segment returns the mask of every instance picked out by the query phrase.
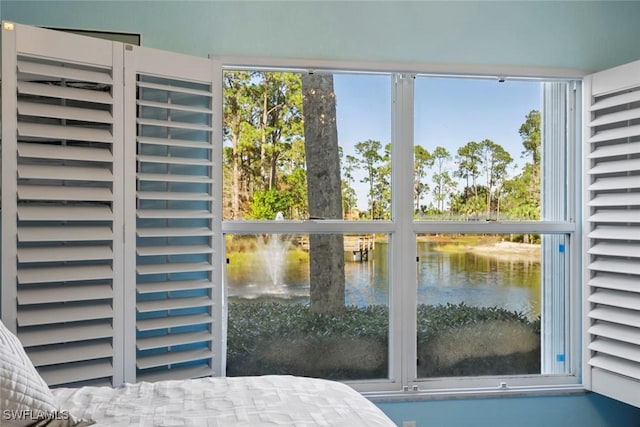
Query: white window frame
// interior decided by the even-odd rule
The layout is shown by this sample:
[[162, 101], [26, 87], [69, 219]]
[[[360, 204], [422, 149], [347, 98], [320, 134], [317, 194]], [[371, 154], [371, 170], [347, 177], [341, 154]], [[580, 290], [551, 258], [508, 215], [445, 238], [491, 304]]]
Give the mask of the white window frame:
[[[228, 57], [218, 57], [225, 70], [323, 71], [341, 73], [379, 73], [392, 75], [392, 197], [392, 219], [388, 221], [343, 221], [339, 220], [269, 221], [222, 221], [222, 234], [243, 234], [276, 233], [297, 234], [320, 233], [388, 233], [390, 237], [389, 310], [389, 379], [344, 382], [374, 399], [445, 397], [453, 395], [522, 394], [552, 393], [583, 390], [580, 377], [581, 359], [580, 334], [579, 256], [582, 242], [578, 238], [580, 201], [570, 196], [579, 188], [581, 176], [576, 166], [579, 162], [580, 115], [575, 106], [580, 104], [579, 82], [583, 74], [577, 70], [537, 69], [525, 69], [510, 67], [461, 67], [436, 65], [394, 64], [285, 59]], [[567, 175], [571, 181], [567, 201], [567, 221], [508, 222], [492, 222], [488, 223], [464, 222], [414, 221], [412, 194], [398, 189], [409, 188], [413, 180], [413, 168], [401, 167], [413, 163], [414, 79], [417, 73], [421, 75], [485, 77], [543, 80], [575, 81], [573, 88], [574, 96], [570, 100], [567, 128], [567, 156], [572, 156], [568, 164]], [[502, 233], [523, 232], [574, 236], [567, 240], [570, 261], [565, 268], [570, 272], [567, 338], [568, 374], [416, 379], [416, 365], [408, 362], [416, 359], [416, 295], [417, 280], [415, 268], [417, 234], [434, 232], [477, 233]]]

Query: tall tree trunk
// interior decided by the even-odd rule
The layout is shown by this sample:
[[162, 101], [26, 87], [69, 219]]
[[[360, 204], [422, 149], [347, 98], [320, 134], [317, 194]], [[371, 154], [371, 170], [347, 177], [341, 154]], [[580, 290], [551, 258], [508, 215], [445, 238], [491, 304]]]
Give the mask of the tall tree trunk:
[[[335, 98], [332, 75], [315, 73], [302, 75], [304, 127], [309, 215], [313, 217], [332, 219], [342, 219], [342, 205], [340, 164], [337, 134]], [[310, 307], [312, 312], [334, 314], [344, 311], [345, 282], [344, 263], [344, 248], [343, 235], [323, 234], [310, 234], [309, 239], [310, 261]]]

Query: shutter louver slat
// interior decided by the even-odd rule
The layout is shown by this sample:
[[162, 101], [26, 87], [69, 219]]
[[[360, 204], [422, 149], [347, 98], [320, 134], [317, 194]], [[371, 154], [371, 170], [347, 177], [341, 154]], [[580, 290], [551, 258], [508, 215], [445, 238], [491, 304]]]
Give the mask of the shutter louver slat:
[[640, 240], [640, 227], [634, 226], [636, 227], [628, 226], [624, 227], [620, 226], [597, 226], [588, 236], [589, 238], [596, 239], [623, 240]]
[[110, 85], [113, 81], [108, 70], [101, 72], [69, 67], [43, 64], [18, 60], [17, 67], [19, 73], [23, 73], [27, 75], [42, 77], [54, 77], [62, 79], [100, 83]]
[[109, 304], [92, 305], [72, 306], [63, 306], [48, 308], [44, 308], [36, 310], [24, 310], [18, 314], [18, 326], [49, 325], [53, 323], [76, 322], [112, 318], [113, 312]]
[[69, 363], [59, 366], [56, 365], [47, 367], [43, 367], [39, 369], [39, 373], [47, 383], [52, 386], [75, 382], [87, 381], [98, 378], [109, 377], [113, 375], [113, 368], [111, 363], [103, 359], [94, 361]]
[[36, 226], [19, 228], [17, 234], [19, 242], [47, 242], [70, 241], [92, 241], [109, 240], [113, 239], [113, 233], [111, 229], [107, 227], [62, 226], [45, 227]]
[[110, 163], [113, 162], [113, 156], [108, 150], [97, 148], [57, 145], [53, 145], [33, 143], [17, 143], [18, 153], [20, 157], [43, 159], [78, 160], [79, 161], [90, 161]]
[[614, 259], [597, 260], [588, 265], [588, 268], [593, 271], [600, 272], [605, 272], [625, 274], [640, 275], [640, 265], [634, 264], [627, 261]]
[[26, 116], [45, 117], [59, 119], [66, 119], [79, 121], [103, 123], [112, 123], [113, 119], [110, 113], [106, 111], [56, 105], [42, 104], [31, 102], [22, 102], [18, 101], [18, 114]]
[[182, 290], [207, 289], [214, 287], [214, 283], [206, 279], [198, 279], [200, 280], [177, 281], [149, 282], [139, 283], [137, 287], [137, 293], [144, 294], [162, 292], [168, 292]]
[[607, 307], [600, 306], [600, 307], [592, 309], [588, 314], [589, 318], [608, 322], [640, 328], [640, 320], [635, 312], [633, 311], [621, 308]]
[[18, 218], [22, 221], [79, 221], [108, 221], [114, 216], [110, 208], [105, 206], [94, 206], [90, 207], [82, 206], [72, 206], [68, 205], [60, 206], [19, 206], [17, 210]]
[[54, 292], [44, 292], [40, 288], [33, 289], [22, 287], [18, 290], [18, 303], [21, 305], [40, 304], [44, 304], [60, 302], [87, 301], [102, 299], [110, 299], [112, 290], [110, 284], [99, 284], [101, 285], [57, 286]]
[[186, 219], [190, 218], [195, 219], [208, 219], [213, 218], [213, 213], [205, 210], [169, 209], [164, 210], [152, 209], [137, 209], [137, 217], [143, 219]]
[[204, 314], [197, 314], [195, 315], [171, 316], [149, 319], [138, 319], [137, 324], [137, 329], [140, 331], [147, 331], [159, 329], [174, 328], [178, 327], [212, 323], [214, 319], [210, 315]]
[[199, 148], [209, 150], [213, 149], [212, 145], [202, 141], [194, 140], [188, 140], [172, 138], [162, 138], [146, 136], [137, 136], [137, 142], [149, 145], [154, 145], [171, 146], [189, 148]]
[[593, 112], [634, 102], [640, 101], [640, 91], [635, 91], [631, 92], [623, 92], [619, 94], [598, 100], [588, 107], [589, 110]]
[[41, 185], [18, 185], [18, 198], [21, 200], [35, 200], [44, 201], [49, 200], [66, 201], [109, 201], [113, 200], [113, 196], [111, 190], [107, 188], [97, 187], [79, 187], [63, 186]]
[[97, 339], [105, 338], [109, 338], [113, 336], [113, 330], [109, 321], [97, 324], [83, 323], [71, 325], [67, 324], [60, 325], [50, 324], [46, 324], [46, 330], [34, 329], [21, 331], [20, 335], [22, 344], [26, 347], [40, 346]]
[[591, 358], [588, 363], [590, 365], [607, 371], [614, 372], [636, 379], [640, 379], [640, 365], [631, 364], [624, 360], [609, 356], [599, 355]]
[[589, 301], [595, 304], [600, 304], [634, 310], [640, 310], [640, 293], [635, 294], [627, 292], [612, 290], [599, 289], [597, 290], [589, 296], [588, 301]]
[[139, 228], [136, 234], [140, 237], [180, 237], [182, 236], [187, 237], [210, 236], [214, 235], [213, 230], [208, 228], [178, 227], [173, 227], [160, 228], [155, 227], [151, 228]]
[[23, 179], [58, 180], [89, 181], [94, 181], [111, 182], [113, 178], [111, 171], [105, 168], [74, 167], [64, 166], [25, 165], [18, 165], [18, 178]]
[[596, 335], [607, 338], [614, 339], [630, 343], [640, 346], [640, 332], [638, 329], [628, 326], [598, 322], [589, 328], [589, 334]]
[[154, 371], [142, 372], [137, 375], [140, 381], [154, 382], [166, 380], [178, 380], [186, 378], [197, 378], [210, 376], [215, 374], [213, 369], [209, 367], [198, 367], [184, 367], [174, 368], [170, 370], [162, 371]]
[[211, 166], [211, 161], [207, 159], [195, 158], [181, 157], [173, 156], [169, 157], [165, 157], [150, 155], [139, 155], [137, 159], [141, 162], [148, 163], [171, 164], [181, 165], [202, 166]]
[[640, 159], [632, 159], [628, 160], [610, 161], [598, 163], [596, 166], [589, 170], [589, 174], [593, 175], [602, 174], [607, 174], [619, 172], [635, 171], [640, 169]]
[[69, 261], [104, 260], [113, 258], [113, 253], [110, 246], [66, 246], [64, 247], [37, 247], [19, 248], [17, 252], [18, 262], [25, 263]]
[[136, 343], [138, 350], [150, 350], [150, 349], [166, 347], [196, 343], [212, 339], [211, 333], [207, 331], [200, 331], [198, 332], [178, 333], [178, 334], [155, 336], [144, 338], [139, 338]]
[[611, 210], [601, 209], [596, 213], [588, 218], [590, 222], [597, 223], [640, 223], [640, 210], [636, 209], [618, 210]]
[[138, 246], [137, 251], [138, 255], [143, 256], [172, 255], [186, 254], [213, 253], [213, 248], [205, 245], [174, 245], [170, 246]]
[[635, 362], [640, 362], [640, 348], [634, 345], [622, 342], [615, 341], [607, 339], [597, 339], [592, 341], [588, 347], [590, 350], [595, 351], [601, 354], [605, 354]]
[[210, 109], [208, 108], [186, 105], [182, 104], [170, 103], [166, 103], [150, 101], [146, 101], [138, 100], [137, 103], [139, 106], [157, 108], [161, 109], [187, 112], [200, 113], [210, 113]]
[[601, 116], [596, 119], [591, 121], [590, 126], [594, 127], [599, 126], [611, 124], [619, 122], [632, 120], [640, 118], [640, 109], [631, 109]]
[[152, 126], [166, 128], [182, 129], [187, 130], [207, 131], [211, 131], [212, 129], [210, 126], [187, 122], [177, 121], [173, 121], [150, 119], [138, 119], [138, 125]]
[[640, 192], [636, 193], [623, 193], [611, 194], [607, 193], [603, 194], [599, 194], [592, 198], [588, 205], [590, 207], [598, 207], [605, 206], [603, 207], [622, 206], [640, 206]]
[[110, 265], [95, 265], [87, 266], [67, 265], [58, 267], [24, 268], [18, 270], [17, 276], [19, 284], [29, 284], [53, 282], [72, 281], [80, 281], [101, 280], [110, 279], [113, 273]]
[[166, 182], [183, 182], [190, 183], [211, 184], [214, 182], [211, 178], [203, 176], [188, 175], [166, 174], [159, 174], [139, 173], [137, 178], [141, 181]]
[[211, 200], [211, 196], [207, 193], [197, 193], [175, 192], [160, 192], [140, 191], [137, 195], [139, 200], [162, 200], [185, 201], [206, 201]]
[[49, 97], [88, 102], [99, 103], [108, 105], [113, 103], [113, 99], [109, 93], [92, 90], [81, 89], [61, 86], [56, 86], [45, 83], [39, 83], [20, 81], [17, 85], [19, 94]]
[[176, 263], [154, 264], [148, 264], [144, 265], [138, 264], [136, 271], [139, 275], [168, 274], [171, 273], [206, 272], [213, 270], [212, 264], [205, 262], [195, 262], [191, 263]]
[[185, 298], [172, 298], [160, 300], [141, 301], [137, 303], [137, 308], [138, 312], [142, 313], [167, 310], [171, 310], [194, 307], [201, 307], [210, 306], [212, 303], [211, 299], [207, 296], [203, 297]]
[[588, 283], [591, 286], [599, 288], [612, 289], [640, 293], [640, 287], [636, 279], [630, 276], [622, 276], [604, 273], [600, 273], [596, 276], [591, 278]]
[[31, 123], [18, 123], [18, 135], [21, 137], [26, 137], [44, 139], [49, 139], [53, 138], [67, 140], [95, 142], [109, 143], [113, 143], [113, 136], [108, 130], [86, 127], [43, 124]]
[[30, 349], [28, 352], [29, 357], [36, 367], [40, 367], [48, 365], [52, 365], [96, 359], [108, 358], [112, 354], [113, 350], [110, 344], [106, 342], [96, 342], [88, 344], [66, 344], [59, 346], [53, 346], [43, 349]]
[[640, 143], [630, 143], [614, 145], [608, 145], [597, 148], [590, 153], [588, 157], [591, 159], [598, 159], [607, 157], [622, 156], [636, 154], [640, 154]]
[[206, 349], [200, 349], [196, 350], [189, 350], [163, 353], [158, 355], [139, 357], [137, 363], [137, 367], [140, 369], [145, 369], [178, 363], [210, 358], [214, 356], [210, 350]]
[[636, 243], [614, 243], [603, 242], [592, 245], [588, 252], [589, 254], [598, 255], [620, 257], [640, 258], [640, 244]]
[[627, 189], [640, 188], [640, 179], [636, 176], [623, 176], [625, 177], [603, 178], [597, 178], [596, 181], [589, 186], [589, 191], [598, 191]]
[[161, 91], [177, 93], [195, 95], [204, 97], [209, 98], [213, 95], [210, 91], [193, 89], [181, 86], [174, 85], [153, 83], [144, 81], [135, 82], [139, 88], [155, 89]]
[[593, 144], [595, 143], [602, 142], [617, 140], [639, 136], [640, 134], [640, 125], [636, 125], [632, 126], [600, 131], [590, 138], [589, 137], [589, 142]]

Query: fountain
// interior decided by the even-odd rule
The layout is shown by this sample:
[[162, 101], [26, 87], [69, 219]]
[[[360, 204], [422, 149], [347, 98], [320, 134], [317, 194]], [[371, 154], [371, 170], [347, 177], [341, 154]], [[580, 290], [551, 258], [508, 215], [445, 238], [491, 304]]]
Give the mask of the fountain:
[[[267, 274], [273, 286], [284, 286], [283, 279], [286, 263], [286, 256], [291, 243], [291, 239], [288, 235], [272, 234], [266, 242], [264, 236], [259, 236], [260, 257], [263, 267]], [[284, 219], [282, 212], [276, 214], [275, 220], [280, 221]]]

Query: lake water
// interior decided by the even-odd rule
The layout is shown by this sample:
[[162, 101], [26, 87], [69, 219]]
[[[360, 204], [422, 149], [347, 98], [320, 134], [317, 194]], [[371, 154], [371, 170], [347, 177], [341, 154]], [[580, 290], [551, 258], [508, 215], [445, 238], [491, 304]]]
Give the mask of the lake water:
[[[482, 254], [466, 251], [445, 251], [434, 242], [419, 242], [418, 246], [417, 283], [417, 303], [433, 305], [451, 303], [455, 304], [462, 303], [473, 306], [497, 306], [513, 311], [521, 312], [531, 318], [537, 317], [540, 313], [541, 285], [541, 266], [538, 258], [529, 256], [519, 257], [503, 257], [486, 253]], [[227, 269], [227, 285], [230, 300], [274, 300], [301, 303], [309, 303], [309, 271], [308, 262], [298, 259], [293, 255], [287, 258], [281, 279], [274, 284], [269, 277], [268, 269], [264, 264], [265, 254], [247, 253], [235, 258], [235, 265]], [[368, 262], [345, 262], [346, 291], [344, 300], [347, 305], [365, 306], [377, 304], [388, 305], [389, 291], [389, 268], [387, 244], [376, 242], [376, 248]]]

